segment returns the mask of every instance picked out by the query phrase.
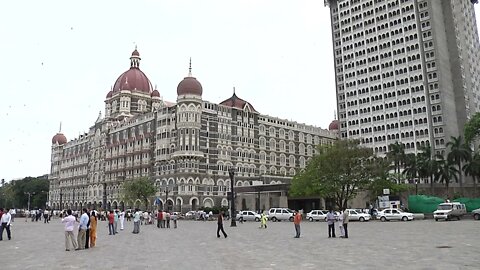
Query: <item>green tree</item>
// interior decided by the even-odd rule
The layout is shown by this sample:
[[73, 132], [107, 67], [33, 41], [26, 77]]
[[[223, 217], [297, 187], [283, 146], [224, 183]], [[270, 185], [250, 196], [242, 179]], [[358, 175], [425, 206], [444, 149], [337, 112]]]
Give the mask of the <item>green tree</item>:
[[418, 172], [420, 176], [420, 177], [429, 179], [431, 191], [432, 195], [434, 192], [434, 182], [436, 173], [438, 170], [438, 163], [436, 159], [434, 157], [430, 146], [428, 145], [423, 147], [419, 150], [421, 151], [418, 155]]
[[389, 160], [380, 158], [375, 158], [373, 162], [375, 166], [372, 167], [374, 176], [373, 180], [368, 186], [368, 190], [369, 196], [371, 200], [375, 200], [379, 196], [383, 195], [383, 189], [389, 189], [391, 194], [398, 194], [405, 191], [409, 189], [409, 185], [401, 183], [398, 185], [397, 181], [399, 177], [398, 175], [390, 173], [389, 170], [391, 164]]
[[452, 136], [450, 141], [447, 143], [447, 147], [449, 147], [450, 151], [447, 156], [447, 158], [450, 164], [454, 164], [457, 166], [458, 174], [458, 178], [455, 178], [459, 181], [462, 194], [463, 192], [463, 181], [462, 166], [462, 162], [466, 161], [468, 162], [471, 157], [471, 151], [469, 147], [465, 144], [464, 144], [461, 136], [457, 137]]
[[373, 153], [371, 149], [360, 147], [358, 141], [344, 140], [339, 140], [332, 145], [319, 147], [319, 154], [314, 156], [310, 161], [304, 171], [293, 178], [290, 193], [294, 196], [310, 196], [314, 195], [333, 199], [336, 205], [340, 208], [346, 207], [349, 200], [355, 197], [359, 191], [365, 189], [370, 183], [374, 177], [374, 162]]
[[472, 118], [465, 124], [464, 129], [465, 139], [467, 144], [470, 144], [476, 138], [480, 136], [480, 112], [475, 113]]
[[123, 185], [123, 190], [122, 192], [123, 196], [126, 200], [130, 200], [134, 202], [139, 198], [145, 205], [146, 209], [148, 209], [149, 205], [148, 201], [156, 192], [153, 180], [146, 177], [135, 179], [131, 181], [125, 181]]
[[406, 157], [405, 168], [403, 172], [408, 178], [410, 180], [418, 181], [417, 180], [419, 174], [419, 170], [418, 157], [414, 154], [408, 154]]
[[480, 178], [480, 153], [478, 152], [474, 153], [472, 158], [463, 166], [463, 171], [464, 171], [466, 175], [472, 176], [473, 180], [474, 188], [474, 193], [476, 196], [477, 192], [477, 179]]
[[32, 208], [44, 208], [46, 204], [49, 187], [48, 179], [41, 177], [26, 177], [20, 180], [11, 181], [2, 185], [1, 191], [2, 199], [1, 198], [0, 203], [3, 207], [18, 208], [28, 208], [28, 195], [24, 194], [27, 192], [34, 193], [31, 197], [30, 206]]
[[389, 151], [387, 154], [387, 156], [393, 163], [394, 170], [397, 175], [400, 175], [401, 171], [401, 167], [405, 164], [406, 157], [405, 153], [405, 149], [404, 145], [400, 143], [398, 141], [394, 143], [389, 145]]
[[436, 173], [436, 178], [438, 182], [443, 183], [444, 183], [447, 190], [447, 195], [449, 192], [449, 185], [451, 180], [453, 179], [458, 180], [458, 177], [459, 171], [456, 167], [456, 164], [451, 163], [448, 159], [444, 159], [443, 156], [439, 156], [438, 165], [438, 170]]

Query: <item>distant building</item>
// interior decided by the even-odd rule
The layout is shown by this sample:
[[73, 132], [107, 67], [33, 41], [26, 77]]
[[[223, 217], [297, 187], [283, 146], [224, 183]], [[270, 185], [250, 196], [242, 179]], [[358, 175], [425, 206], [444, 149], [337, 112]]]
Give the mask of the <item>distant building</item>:
[[[159, 203], [162, 208], [164, 203], [169, 209], [183, 212], [201, 207], [228, 206], [227, 193], [230, 189], [229, 168], [236, 167], [235, 186], [251, 185], [253, 180], [267, 184], [286, 183], [303, 168], [316, 151], [316, 145], [333, 143], [337, 136], [336, 125], [332, 124], [329, 130], [260, 114], [249, 102], [238, 97], [235, 92], [231, 97], [218, 104], [202, 100], [203, 87], [192, 74], [190, 66], [188, 75], [177, 86], [177, 103], [163, 100], [158, 90], [153, 88], [148, 77], [139, 69], [141, 57], [136, 49], [130, 57], [130, 69], [119, 76], [105, 100], [105, 118], [100, 115], [88, 132], [69, 142], [60, 130], [52, 139], [49, 205], [55, 208], [79, 208], [87, 206], [98, 208], [129, 208], [142, 206], [141, 201], [132, 202], [124, 201], [120, 195], [124, 181], [133, 181], [141, 176], [154, 179], [158, 192], [149, 204]], [[284, 191], [279, 196], [287, 196]]]

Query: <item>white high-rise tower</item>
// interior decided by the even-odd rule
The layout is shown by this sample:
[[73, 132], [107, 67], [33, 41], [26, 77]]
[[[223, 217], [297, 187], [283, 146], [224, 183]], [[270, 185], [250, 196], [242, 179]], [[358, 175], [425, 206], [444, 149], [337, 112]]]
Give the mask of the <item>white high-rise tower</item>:
[[476, 112], [480, 111], [480, 48], [473, 1], [467, 0], [330, 0], [324, 2], [330, 7], [338, 111], [341, 138], [359, 139], [363, 145], [373, 148], [380, 155], [387, 153], [389, 145], [398, 141], [405, 146], [406, 152], [415, 153], [422, 145], [431, 145], [435, 153], [445, 153], [446, 145], [451, 136], [462, 135], [465, 122]]

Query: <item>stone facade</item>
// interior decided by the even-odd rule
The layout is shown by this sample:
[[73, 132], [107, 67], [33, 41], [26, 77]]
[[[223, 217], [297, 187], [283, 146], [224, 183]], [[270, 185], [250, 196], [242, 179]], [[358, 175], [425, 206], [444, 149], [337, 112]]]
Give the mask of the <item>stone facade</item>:
[[[337, 132], [261, 114], [248, 102], [234, 94], [223, 102], [216, 104], [202, 99], [202, 86], [191, 74], [191, 66], [188, 76], [177, 85], [177, 103], [164, 101], [157, 90], [152, 88], [150, 82], [140, 69], [140, 54], [135, 50], [131, 57], [131, 68], [120, 76], [105, 99], [105, 118], [100, 115], [88, 132], [68, 142], [60, 131], [52, 140], [49, 204], [52, 208], [79, 208], [87, 206], [98, 208], [130, 208], [143, 206], [140, 201], [132, 202], [122, 200], [122, 183], [144, 177], [153, 178], [158, 189], [156, 196], [151, 199], [150, 206], [157, 202], [161, 208], [165, 203], [168, 209], [183, 212], [201, 207], [228, 206], [227, 193], [230, 189], [229, 168], [236, 167], [235, 186], [251, 185], [253, 181], [269, 184], [286, 183], [305, 166], [308, 160], [315, 154], [317, 145], [330, 144], [337, 138]], [[286, 200], [286, 196], [274, 200]]]

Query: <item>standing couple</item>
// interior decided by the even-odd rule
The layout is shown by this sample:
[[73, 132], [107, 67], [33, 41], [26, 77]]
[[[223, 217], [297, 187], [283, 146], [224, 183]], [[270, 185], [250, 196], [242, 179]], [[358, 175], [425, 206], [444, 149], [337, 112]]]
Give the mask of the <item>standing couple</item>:
[[348, 238], [348, 232], [349, 212], [344, 207], [343, 211], [338, 214], [338, 217], [333, 211], [333, 209], [329, 209], [329, 212], [327, 213], [328, 235], [329, 238], [333, 237], [334, 238], [336, 237], [335, 232], [335, 222], [337, 222], [338, 221], [341, 238]]

